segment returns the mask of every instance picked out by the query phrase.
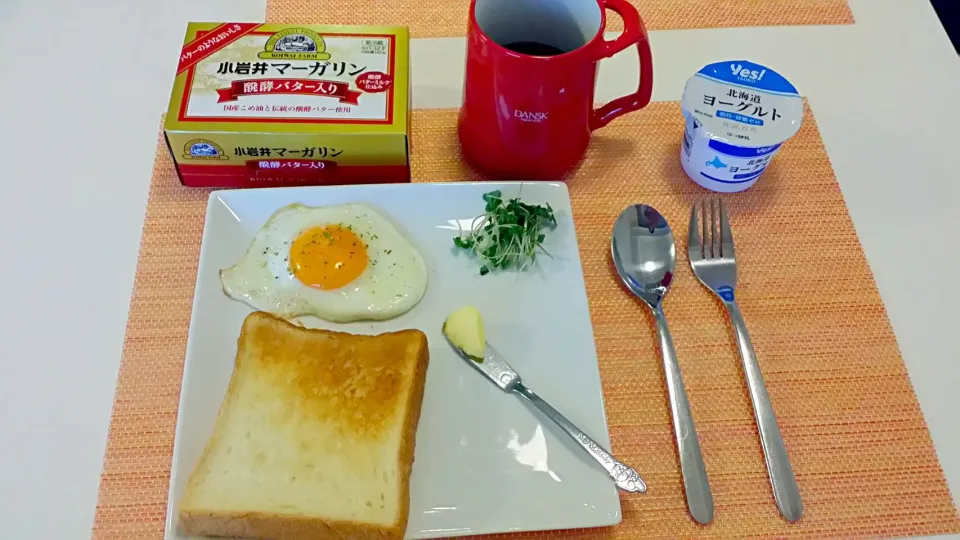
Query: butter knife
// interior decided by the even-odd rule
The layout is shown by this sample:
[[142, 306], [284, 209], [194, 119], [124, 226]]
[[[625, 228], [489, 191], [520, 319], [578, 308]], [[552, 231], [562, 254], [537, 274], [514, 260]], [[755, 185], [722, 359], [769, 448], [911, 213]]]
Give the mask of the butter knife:
[[502, 390], [515, 393], [524, 398], [554, 422], [604, 468], [615, 482], [618, 488], [624, 491], [644, 493], [647, 487], [637, 471], [616, 459], [549, 404], [523, 384], [519, 375], [490, 344], [486, 342], [486, 351], [482, 362], [476, 360], [450, 341], [451, 345], [464, 360], [502, 389]]

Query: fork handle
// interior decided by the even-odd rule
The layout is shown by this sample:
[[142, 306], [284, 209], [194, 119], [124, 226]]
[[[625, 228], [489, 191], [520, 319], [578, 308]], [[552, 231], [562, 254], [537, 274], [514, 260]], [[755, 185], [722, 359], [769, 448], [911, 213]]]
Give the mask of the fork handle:
[[694, 520], [702, 524], [710, 524], [714, 515], [714, 503], [689, 403], [671, 335], [662, 308], [654, 308], [654, 316], [656, 320], [662, 354], [664, 373], [684, 487], [688, 509]]
[[738, 306], [734, 301], [725, 302], [736, 336], [738, 347], [741, 355], [744, 373], [753, 407], [772, 489], [778, 509], [783, 517], [791, 523], [801, 519], [803, 509], [801, 497], [774, 412], [754, 350], [747, 331], [746, 325]]

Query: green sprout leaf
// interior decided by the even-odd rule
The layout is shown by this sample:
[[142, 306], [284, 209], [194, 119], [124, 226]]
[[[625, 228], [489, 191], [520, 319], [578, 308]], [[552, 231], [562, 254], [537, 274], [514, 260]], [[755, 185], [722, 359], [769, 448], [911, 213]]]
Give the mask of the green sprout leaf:
[[505, 201], [500, 190], [484, 193], [485, 214], [474, 220], [469, 231], [463, 231], [453, 239], [455, 247], [469, 250], [481, 261], [480, 275], [486, 275], [492, 269], [517, 268], [521, 270], [534, 262], [537, 249], [546, 252], [542, 246], [546, 236], [541, 230], [555, 228], [556, 220], [552, 207], [548, 204], [544, 206], [527, 204], [516, 198]]

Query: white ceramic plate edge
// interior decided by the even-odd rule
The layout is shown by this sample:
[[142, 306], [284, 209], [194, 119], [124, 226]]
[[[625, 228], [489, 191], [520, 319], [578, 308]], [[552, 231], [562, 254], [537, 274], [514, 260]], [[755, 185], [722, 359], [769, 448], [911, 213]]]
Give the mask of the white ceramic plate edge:
[[[213, 229], [208, 222], [211, 211], [216, 204], [224, 204], [229, 212], [233, 212], [221, 196], [226, 192], [235, 195], [242, 191], [252, 191], [263, 192], [280, 190], [285, 191], [292, 188], [255, 188], [244, 190], [222, 190], [214, 191], [209, 194], [204, 219], [204, 229], [198, 263], [197, 274], [198, 278], [195, 283], [181, 385], [180, 396], [178, 401], [177, 422], [171, 466], [170, 482], [168, 486], [168, 502], [165, 520], [165, 538], [177, 537], [177, 512], [178, 494], [174, 493], [173, 488], [176, 483], [185, 486], [187, 478], [179, 478], [184, 472], [178, 465], [182, 452], [183, 423], [182, 419], [184, 400], [188, 393], [188, 380], [191, 343], [190, 337], [202, 323], [194, 316], [201, 300], [197, 290], [200, 285], [199, 275], [206, 270], [204, 264]], [[609, 521], [596, 521], [583, 527], [602, 527], [616, 525], [622, 521], [622, 507], [619, 497], [614, 497], [615, 507], [610, 503]], [[610, 449], [610, 435], [605, 406], [605, 401], [601, 390], [599, 394], [603, 432], [596, 434], [603, 438], [597, 442]], [[580, 281], [584, 280], [583, 271], [575, 225], [572, 221], [571, 226], [574, 232], [575, 260]], [[587, 312], [589, 317], [589, 301], [585, 288], [581, 288], [577, 301], [587, 307]], [[569, 190], [564, 182], [545, 182], [556, 187], [560, 187], [563, 195], [569, 203]], [[491, 185], [491, 188], [507, 182], [455, 182], [461, 185]], [[541, 531], [546, 529], [539, 527], [513, 528], [506, 532]], [[590, 368], [603, 388], [598, 361]], [[325, 186], [324, 189], [347, 190], [355, 189], [360, 186]], [[595, 351], [596, 345], [594, 329], [589, 327], [589, 336]], [[570, 219], [574, 220], [572, 204], [570, 204]], [[578, 530], [576, 527], [550, 530]], [[390, 189], [392, 185], [371, 187]], [[447, 183], [434, 183], [438, 186], [450, 185]], [[611, 484], [610, 489], [615, 492], [616, 488]]]
[[187, 359], [189, 358], [190, 336], [195, 330], [195, 326], [200, 324], [194, 316], [200, 296], [197, 292], [204, 259], [204, 253], [208, 248], [211, 229], [206, 222], [214, 202], [219, 200], [219, 191], [214, 191], [209, 194], [204, 215], [204, 224], [200, 250], [198, 256], [198, 264], [194, 287], [194, 295], [191, 304], [191, 314], [184, 354], [184, 363], [181, 378], [180, 394], [178, 404], [174, 444], [170, 464], [170, 476], [168, 486], [168, 494], [164, 533], [165, 539], [177, 530], [178, 524], [176, 512], [177, 502], [173, 488], [178, 469], [177, 462], [181, 453], [178, 448], [182, 443], [181, 437], [184, 424], [180, 419], [184, 409], [184, 399], [187, 394], [187, 387], [189, 383], [187, 375], [188, 371]]

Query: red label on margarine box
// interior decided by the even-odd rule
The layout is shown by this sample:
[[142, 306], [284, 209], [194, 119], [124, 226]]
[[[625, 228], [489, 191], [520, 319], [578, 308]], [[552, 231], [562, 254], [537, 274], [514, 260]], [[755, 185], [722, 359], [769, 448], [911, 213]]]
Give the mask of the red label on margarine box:
[[400, 27], [298, 25], [247, 23], [189, 23], [164, 127], [165, 137], [182, 183], [189, 186], [222, 187], [254, 187], [359, 183], [407, 182], [410, 178], [408, 127], [408, 29]]

